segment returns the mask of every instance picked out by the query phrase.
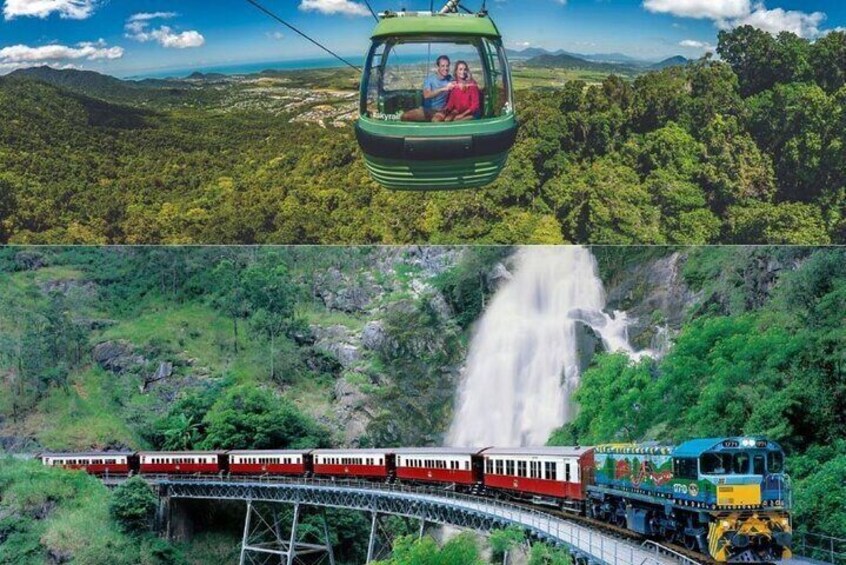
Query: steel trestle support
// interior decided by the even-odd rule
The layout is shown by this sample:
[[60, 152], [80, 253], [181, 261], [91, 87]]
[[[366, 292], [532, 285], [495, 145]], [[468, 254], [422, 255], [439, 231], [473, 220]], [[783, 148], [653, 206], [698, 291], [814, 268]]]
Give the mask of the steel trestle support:
[[334, 557], [325, 516], [323, 518], [323, 529], [324, 539], [322, 544], [306, 543], [298, 540], [298, 529], [301, 509], [300, 504], [294, 504], [289, 536], [283, 536], [282, 522], [278, 510], [283, 503], [257, 503], [249, 498], [246, 502], [246, 514], [240, 554], [239, 565], [272, 563], [277, 564], [294, 565], [298, 557], [322, 555], [320, 563], [325, 563], [322, 559], [327, 556], [329, 565], [335, 565]]
[[[564, 519], [540, 511], [509, 503], [440, 489], [344, 480], [264, 478], [239, 478], [220, 476], [175, 478], [164, 477], [145, 477], [158, 486], [162, 497], [181, 499], [242, 500], [250, 506], [259, 503], [281, 503], [299, 506], [325, 507], [364, 511], [371, 515], [371, 537], [368, 544], [371, 558], [376, 554], [376, 532], [379, 515], [395, 515], [422, 521], [421, 530], [428, 524], [448, 525], [471, 530], [484, 534], [513, 525], [520, 527], [533, 539], [568, 548], [574, 557], [592, 563], [617, 563], [621, 565], [654, 565], [679, 562], [671, 558], [638, 546], [628, 541], [611, 537]], [[245, 531], [251, 526], [247, 522]]]

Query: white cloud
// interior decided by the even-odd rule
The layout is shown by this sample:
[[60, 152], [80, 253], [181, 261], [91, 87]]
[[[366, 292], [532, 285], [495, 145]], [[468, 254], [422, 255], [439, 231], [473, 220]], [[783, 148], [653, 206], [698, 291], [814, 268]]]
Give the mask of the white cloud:
[[724, 20], [731, 18], [741, 17], [751, 12], [751, 0], [644, 0], [643, 5], [646, 10], [652, 12], [670, 14], [675, 16], [699, 19]]
[[285, 36], [282, 32], [276, 31], [272, 32], [268, 32], [264, 35], [270, 39], [277, 40], [282, 40], [286, 37]]
[[821, 12], [808, 13], [797, 11], [790, 11], [779, 8], [769, 10], [762, 4], [757, 4], [752, 12], [740, 18], [723, 23], [723, 27], [733, 28], [743, 25], [750, 25], [773, 34], [788, 31], [805, 38], [815, 38], [821, 35], [820, 25], [825, 21], [827, 15]]
[[303, 11], [314, 11], [329, 15], [338, 14], [353, 16], [371, 16], [370, 11], [362, 4], [349, 0], [302, 0], [298, 8]]
[[3, 10], [5, 20], [11, 20], [17, 17], [30, 17], [45, 18], [56, 12], [60, 17], [68, 19], [86, 19], [92, 15], [96, 6], [96, 0], [5, 0]]
[[686, 48], [705, 50], [713, 50], [716, 48], [714, 46], [706, 42], [695, 40], [688, 39], [680, 42], [679, 46]]
[[102, 39], [96, 42], [84, 42], [71, 46], [55, 44], [34, 47], [22, 44], [12, 45], [0, 49], [0, 69], [8, 71], [25, 67], [48, 64], [57, 68], [79, 68], [70, 61], [83, 61], [112, 60], [122, 58], [124, 54], [124, 48], [117, 46], [109, 47]]
[[137, 13], [131, 16], [128, 20], [130, 22], [144, 21], [148, 21], [154, 19], [169, 19], [178, 16], [178, 14], [174, 12], [159, 12], [145, 13]]
[[178, 14], [171, 12], [154, 12], [152, 13], [138, 13], [130, 16], [125, 25], [126, 37], [141, 42], [155, 41], [166, 48], [177, 48], [181, 49], [199, 47], [205, 44], [205, 39], [202, 34], [194, 30], [179, 32], [174, 31], [170, 26], [163, 25], [157, 28], [150, 28], [151, 20], [175, 18]]
[[752, 0], [643, 0], [643, 7], [649, 12], [668, 14], [679, 17], [712, 20], [719, 29], [730, 29], [745, 25], [749, 25], [774, 34], [784, 31], [788, 31], [805, 38], [815, 38], [824, 33], [819, 27], [826, 20], [826, 14], [819, 12], [810, 13], [793, 10], [785, 10], [781, 8], [768, 9], [762, 1], [753, 4]]

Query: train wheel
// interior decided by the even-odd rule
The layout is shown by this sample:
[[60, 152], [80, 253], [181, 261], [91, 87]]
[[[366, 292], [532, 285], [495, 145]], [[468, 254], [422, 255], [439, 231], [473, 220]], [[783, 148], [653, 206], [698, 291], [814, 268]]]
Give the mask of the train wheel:
[[691, 551], [695, 551], [698, 549], [698, 545], [696, 537], [688, 535], [684, 535], [684, 545], [687, 549]]

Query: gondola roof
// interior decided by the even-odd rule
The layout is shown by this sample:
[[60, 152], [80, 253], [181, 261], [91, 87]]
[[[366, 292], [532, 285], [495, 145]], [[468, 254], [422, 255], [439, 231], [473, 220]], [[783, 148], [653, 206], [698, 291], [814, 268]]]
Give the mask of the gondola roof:
[[492, 20], [487, 15], [465, 14], [432, 14], [427, 12], [411, 13], [387, 13], [381, 18], [372, 35], [373, 39], [384, 37], [409, 36], [465, 36], [499, 38], [501, 34]]

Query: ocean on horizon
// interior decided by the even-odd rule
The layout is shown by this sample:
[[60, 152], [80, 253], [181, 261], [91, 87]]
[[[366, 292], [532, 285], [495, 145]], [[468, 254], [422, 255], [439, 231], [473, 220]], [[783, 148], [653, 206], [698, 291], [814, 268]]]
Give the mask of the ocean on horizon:
[[[337, 68], [344, 67], [344, 64], [334, 58], [327, 57], [323, 58], [314, 58], [253, 63], [242, 63], [226, 65], [201, 66], [190, 68], [183, 68], [156, 70], [147, 72], [136, 72], [122, 77], [128, 80], [151, 79], [184, 78], [194, 73], [234, 75], [243, 75], [256, 74], [266, 70], [281, 70], [279, 71]], [[418, 63], [431, 58], [428, 54], [406, 54], [401, 57], [402, 62], [408, 64]], [[348, 61], [359, 66], [364, 67], [364, 61], [353, 57], [345, 57]]]

